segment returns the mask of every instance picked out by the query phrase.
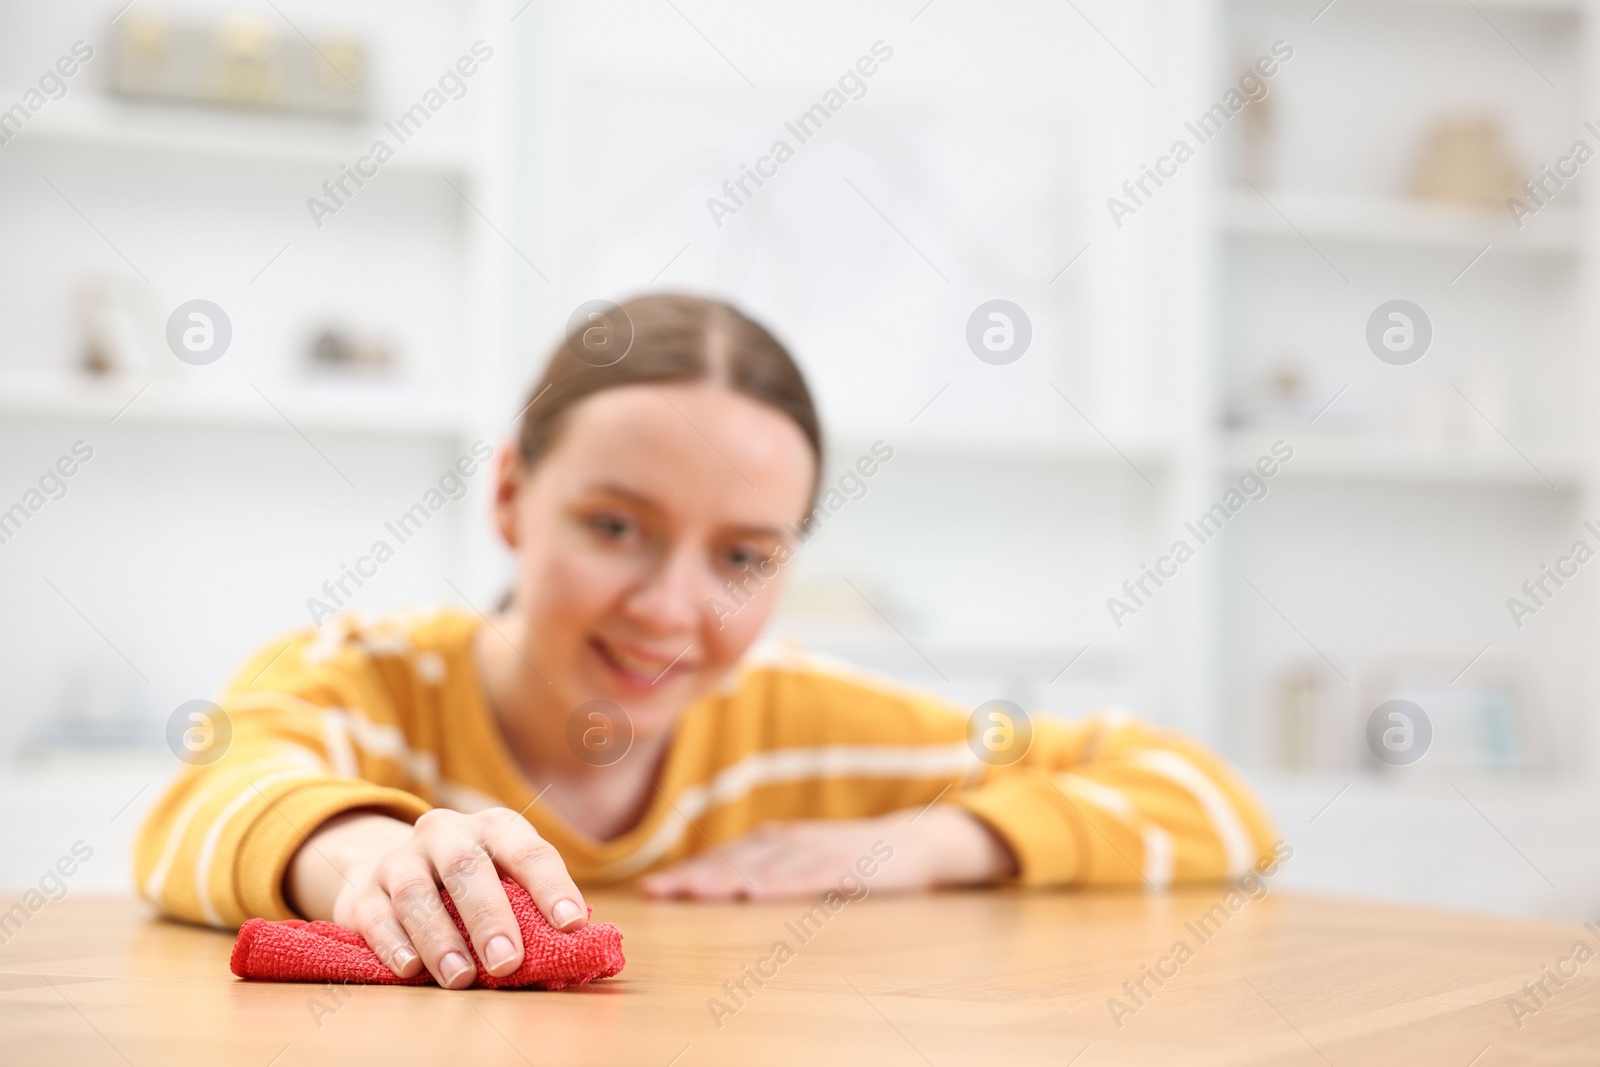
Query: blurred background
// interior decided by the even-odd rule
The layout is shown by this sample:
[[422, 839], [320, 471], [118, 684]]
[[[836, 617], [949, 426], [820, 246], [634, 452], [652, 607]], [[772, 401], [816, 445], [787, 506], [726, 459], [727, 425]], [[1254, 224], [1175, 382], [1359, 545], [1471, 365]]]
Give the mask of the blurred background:
[[[1083, 0], [974, 6], [935, 0], [758, 8], [715, 0], [409, 2], [0, 0], [0, 268], [0, 887], [21, 889], [79, 837], [96, 847], [75, 890], [131, 892], [126, 853], [140, 817], [178, 764], [162, 740], [172, 710], [213, 693], [248, 651], [311, 620], [309, 605], [475, 442], [504, 440], [546, 355], [582, 303], [671, 287], [730, 298], [790, 344], [820, 398], [834, 477], [881, 439], [894, 458], [805, 546], [776, 629], [969, 706], [997, 697], [1067, 718], [1110, 704], [1200, 736], [1244, 768], [1296, 849], [1281, 882], [1301, 889], [1530, 916], [1592, 918], [1600, 904], [1596, 627], [1600, 514], [1593, 312], [1600, 233], [1590, 211], [1600, 138], [1597, 17], [1585, 0]], [[492, 605], [508, 576], [480, 475], [361, 587], [349, 606], [372, 614], [416, 604]], [[1393, 698], [1425, 709], [1424, 757], [1396, 766], [1368, 739], [1369, 719]]]

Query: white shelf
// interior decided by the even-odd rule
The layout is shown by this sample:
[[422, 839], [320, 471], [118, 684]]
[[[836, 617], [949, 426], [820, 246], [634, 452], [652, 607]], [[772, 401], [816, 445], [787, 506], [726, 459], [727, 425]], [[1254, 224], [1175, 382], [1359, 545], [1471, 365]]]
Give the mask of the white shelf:
[[1003, 463], [1009, 466], [1117, 470], [1137, 479], [1139, 471], [1152, 478], [1171, 467], [1171, 449], [1152, 441], [1118, 441], [1114, 447], [1098, 436], [1081, 435], [1046, 439], [1008, 440], [991, 438], [969, 438], [922, 433], [904, 434], [890, 428], [875, 437], [851, 430], [825, 441], [826, 457], [830, 465], [848, 461], [853, 457], [868, 453], [874, 441], [881, 439], [895, 449], [895, 460], [916, 463]]
[[1479, 774], [1415, 777], [1398, 768], [1389, 777], [1351, 773], [1291, 774], [1255, 771], [1247, 775], [1296, 853], [1284, 869], [1282, 888], [1524, 916], [1579, 922], [1593, 915], [1593, 887], [1600, 882], [1600, 856], [1590, 845], [1594, 822], [1600, 815], [1600, 783], [1573, 776], [1522, 777]]
[[1106, 639], [1103, 635], [1049, 642], [1034, 638], [960, 639], [912, 633], [913, 647], [906, 637], [883, 626], [873, 630], [849, 629], [835, 621], [808, 628], [805, 619], [779, 613], [783, 626], [776, 630], [814, 652], [835, 656], [870, 669], [886, 669], [906, 676], [921, 672], [923, 654], [949, 673], [1043, 674], [1047, 679], [1062, 672], [1070, 663], [1074, 680], [1125, 680], [1132, 655], [1129, 646]]
[[352, 165], [381, 137], [394, 149], [394, 157], [381, 169], [470, 178], [480, 170], [478, 157], [468, 144], [425, 127], [404, 144], [380, 124], [144, 104], [125, 103], [102, 96], [86, 96], [55, 101], [31, 118], [10, 145], [58, 146], [193, 157], [316, 166], [336, 171], [341, 164]]
[[1584, 457], [1577, 449], [1546, 446], [1523, 448], [1526, 460], [1503, 441], [1472, 443], [1435, 443], [1354, 433], [1306, 433], [1303, 429], [1288, 428], [1275, 432], [1262, 430], [1242, 431], [1228, 435], [1219, 474], [1228, 479], [1237, 477], [1280, 438], [1293, 444], [1294, 458], [1280, 466], [1277, 478], [1375, 484], [1434, 484], [1576, 489], [1582, 480]]
[[119, 425], [142, 425], [312, 431], [448, 438], [464, 432], [463, 406], [453, 400], [402, 389], [387, 383], [333, 382], [263, 382], [258, 389], [245, 380], [208, 383], [140, 379], [129, 376], [99, 380], [37, 377], [0, 379], [0, 414], [12, 417], [112, 421]]
[[1498, 251], [1575, 255], [1580, 248], [1579, 215], [1575, 210], [1551, 206], [1531, 217], [1519, 231], [1506, 211], [1484, 210], [1411, 200], [1327, 196], [1265, 189], [1260, 194], [1248, 188], [1228, 192], [1224, 204], [1224, 228], [1232, 236], [1465, 251], [1474, 254], [1490, 244]]
[[[1584, 8], [1584, 0], [1476, 0], [1475, 6], [1498, 12], [1553, 16], [1580, 17]], [[1356, 8], [1401, 8], [1410, 6], [1471, 10], [1475, 0], [1346, 0], [1341, 6]], [[1283, 6], [1290, 6], [1286, 1]]]

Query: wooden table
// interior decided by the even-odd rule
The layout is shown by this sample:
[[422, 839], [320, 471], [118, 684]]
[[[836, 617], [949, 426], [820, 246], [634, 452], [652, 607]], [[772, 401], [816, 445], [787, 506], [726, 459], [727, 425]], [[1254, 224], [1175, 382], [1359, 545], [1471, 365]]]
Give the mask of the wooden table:
[[[1600, 950], [1600, 938], [1581, 927], [1506, 921], [1273, 894], [1195, 925], [1223, 896], [1210, 888], [1151, 897], [1136, 893], [959, 893], [897, 898], [878, 894], [847, 906], [796, 935], [804, 904], [666, 905], [623, 895], [592, 894], [596, 915], [623, 928], [628, 965], [619, 977], [566, 993], [506, 992], [240, 982], [227, 971], [230, 935], [158, 920], [134, 901], [69, 899], [48, 904], [0, 949], [0, 1064], [226, 1064], [238, 1067], [296, 1067], [303, 1064], [627, 1064], [686, 1067], [708, 1064], [1044, 1064], [1086, 1067], [1115, 1064], [1499, 1065], [1600, 1063], [1600, 958], [1588, 961], [1517, 1027], [1508, 998], [1535, 1005], [1521, 987], [1559, 964], [1580, 938]], [[765, 958], [766, 984], [735, 1001], [723, 987]], [[770, 953], [780, 939], [794, 951], [781, 965]], [[1141, 980], [1150, 995], [1133, 999], [1123, 985]], [[1158, 989], [1146, 966], [1167, 972]], [[727, 1009], [713, 1020], [710, 997]]]

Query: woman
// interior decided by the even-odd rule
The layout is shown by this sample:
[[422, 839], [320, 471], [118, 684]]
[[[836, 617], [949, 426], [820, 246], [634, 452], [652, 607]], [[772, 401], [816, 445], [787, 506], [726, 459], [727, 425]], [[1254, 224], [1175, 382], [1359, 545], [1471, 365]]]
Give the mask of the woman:
[[233, 738], [221, 759], [183, 772], [148, 816], [135, 851], [138, 883], [148, 898], [175, 916], [232, 927], [251, 917], [329, 919], [359, 932], [398, 976], [428, 971], [446, 988], [470, 986], [477, 972], [438, 895], [448, 889], [488, 972], [500, 976], [520, 966], [523, 944], [498, 876], [515, 878], [559, 930], [588, 922], [580, 886], [635, 881], [645, 894], [705, 899], [820, 894], [853, 871], [881, 890], [1015, 882], [1035, 886], [1131, 884], [1239, 877], [1271, 855], [1271, 828], [1256, 802], [1217, 760], [1187, 740], [1103, 713], [1074, 724], [1036, 722], [1025, 755], [1001, 720], [997, 755], [968, 738], [967, 711], [783, 647], [752, 647], [771, 613], [817, 489], [820, 426], [799, 370], [768, 331], [726, 305], [687, 296], [647, 296], [622, 307], [633, 339], [619, 361], [593, 354], [620, 337], [579, 331], [555, 351], [523, 417], [517, 442], [500, 453], [495, 505], [498, 529], [517, 559], [514, 595], [495, 617], [451, 609], [366, 623], [340, 616], [260, 651], [221, 697]]

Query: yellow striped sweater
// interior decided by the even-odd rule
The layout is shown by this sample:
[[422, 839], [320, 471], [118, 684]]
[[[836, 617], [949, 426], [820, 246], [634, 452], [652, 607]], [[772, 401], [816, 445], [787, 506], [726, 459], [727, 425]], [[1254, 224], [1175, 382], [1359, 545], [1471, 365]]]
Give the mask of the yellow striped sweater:
[[959, 805], [991, 827], [1018, 857], [1020, 882], [1030, 885], [1164, 884], [1237, 877], [1271, 854], [1272, 828], [1256, 799], [1218, 759], [1191, 741], [1110, 712], [1069, 723], [1035, 716], [1033, 744], [1020, 762], [1000, 768], [979, 760], [967, 743], [967, 712], [939, 699], [807, 653], [788, 641], [756, 645], [721, 687], [687, 709], [676, 729], [658, 781], [660, 791], [637, 826], [611, 841], [598, 841], [571, 827], [536, 796], [502, 739], [477, 680], [469, 649], [478, 618], [446, 609], [363, 623], [343, 616], [270, 643], [245, 664], [218, 699], [232, 727], [231, 745], [215, 763], [184, 768], [159, 799], [141, 830], [134, 850], [140, 892], [171, 915], [231, 927], [251, 917], [292, 918], [281, 889], [287, 864], [307, 833], [340, 811], [372, 807], [411, 821], [433, 805], [468, 811], [499, 805], [518, 810], [556, 847], [580, 886], [619, 882], [746, 833], [767, 820], [867, 817], [936, 801]]

